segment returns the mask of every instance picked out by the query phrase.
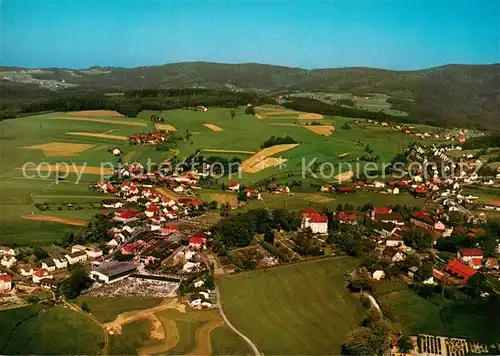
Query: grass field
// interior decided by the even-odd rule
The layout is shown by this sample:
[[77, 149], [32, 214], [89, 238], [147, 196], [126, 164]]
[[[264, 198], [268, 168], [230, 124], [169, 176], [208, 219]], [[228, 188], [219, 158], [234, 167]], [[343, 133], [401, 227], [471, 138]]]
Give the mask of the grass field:
[[29, 306], [0, 312], [0, 331], [0, 353], [5, 354], [96, 354], [100, 352], [104, 343], [104, 337], [101, 329], [82, 315], [68, 309], [57, 307], [51, 307], [44, 309], [39, 306]]
[[345, 343], [347, 333], [360, 324], [364, 311], [359, 301], [350, 295], [346, 287], [345, 273], [357, 265], [358, 261], [349, 257], [337, 258], [295, 265], [285, 266], [273, 269], [239, 274], [217, 280], [222, 296], [222, 303], [225, 312], [232, 323], [252, 340], [263, 354], [306, 354], [310, 355], [329, 354], [339, 354], [341, 344]]

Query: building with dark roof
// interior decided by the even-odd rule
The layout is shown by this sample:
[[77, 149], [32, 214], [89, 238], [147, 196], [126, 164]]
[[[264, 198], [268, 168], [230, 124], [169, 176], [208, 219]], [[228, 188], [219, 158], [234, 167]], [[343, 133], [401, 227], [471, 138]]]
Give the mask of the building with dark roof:
[[129, 262], [107, 261], [101, 264], [97, 267], [94, 267], [89, 274], [90, 278], [97, 282], [104, 283], [112, 283], [125, 278], [136, 271], [136, 267], [135, 264]]

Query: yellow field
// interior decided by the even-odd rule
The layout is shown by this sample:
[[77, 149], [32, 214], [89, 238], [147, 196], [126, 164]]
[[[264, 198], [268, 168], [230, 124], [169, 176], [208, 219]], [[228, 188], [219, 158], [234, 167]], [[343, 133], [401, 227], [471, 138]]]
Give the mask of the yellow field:
[[93, 116], [112, 117], [123, 117], [125, 116], [121, 114], [116, 111], [108, 110], [91, 110], [87, 111], [83, 111], [71, 112], [68, 114], [75, 116]]
[[[272, 115], [297, 115], [297, 118], [301, 120], [320, 120], [324, 119], [323, 115], [315, 113], [299, 112], [299, 111], [283, 109], [284, 108], [263, 108], [257, 107], [256, 110], [258, 111], [255, 115], [257, 118], [262, 119], [266, 118], [273, 119]], [[278, 118], [280, 117], [275, 117]]]
[[353, 171], [349, 171], [340, 174], [333, 178], [341, 182], [343, 181], [347, 181], [351, 180], [354, 176], [354, 172]]
[[157, 130], [175, 131], [177, 131], [177, 129], [173, 126], [169, 124], [162, 124], [156, 123], [155, 126]]
[[68, 135], [81, 136], [88, 137], [92, 137], [109, 139], [120, 140], [125, 141], [129, 138], [125, 136], [113, 135], [102, 133], [81, 132], [67, 132]]
[[102, 123], [119, 125], [128, 126], [147, 126], [147, 124], [145, 123], [135, 121], [118, 120], [100, 119], [96, 118], [76, 117], [58, 117], [56, 118], [50, 118], [53, 120], [61, 120], [76, 121], [95, 122]]
[[267, 168], [273, 167], [278, 165], [287, 161], [288, 160], [283, 158], [267, 157], [258, 163], [249, 168], [248, 168], [244, 171], [247, 173], [256, 173]]
[[303, 127], [317, 134], [325, 136], [329, 136], [332, 135], [333, 131], [335, 130], [333, 126], [331, 125], [303, 125]]
[[34, 170], [38, 170], [41, 172], [56, 172], [67, 173], [65, 172], [73, 173], [77, 173], [97, 175], [104, 175], [108, 176], [113, 173], [113, 169], [107, 167], [85, 166], [79, 166], [71, 164], [63, 165], [62, 164], [56, 165], [45, 165], [47, 164], [36, 167], [31, 167], [29, 166], [24, 169], [32, 171]]
[[299, 124], [291, 123], [271, 123], [268, 125], [275, 126], [300, 126]]
[[237, 150], [233, 150], [215, 149], [205, 149], [202, 151], [206, 152], [221, 153], [231, 153], [250, 154], [254, 154], [257, 152], [251, 151]]
[[223, 131], [223, 129], [213, 124], [204, 124], [202, 125], [216, 132]]
[[324, 119], [323, 115], [315, 113], [310, 113], [300, 112], [299, 115], [298, 119], [309, 120], [320, 120]]
[[87, 226], [88, 222], [84, 220], [75, 218], [63, 217], [52, 216], [46, 215], [36, 214], [32, 214], [30, 215], [26, 215], [22, 216], [22, 219], [30, 220], [43, 221], [52, 222], [70, 225], [79, 226]]
[[57, 142], [51, 142], [46, 144], [24, 147], [22, 148], [26, 149], [41, 150], [47, 157], [54, 156], [73, 156], [79, 153], [93, 148], [98, 145], [86, 144], [65, 143]]
[[[259, 171], [264, 168], [260, 168], [266, 164], [265, 159], [275, 154], [289, 150], [298, 146], [300, 144], [285, 144], [281, 145], [277, 145], [270, 147], [264, 149], [258, 152], [248, 159], [242, 163], [241, 167], [244, 172], [254, 173], [255, 171]], [[279, 164], [272, 160], [267, 162], [269, 164], [275, 163], [274, 165]], [[259, 165], [259, 167], [252, 168], [257, 165]]]

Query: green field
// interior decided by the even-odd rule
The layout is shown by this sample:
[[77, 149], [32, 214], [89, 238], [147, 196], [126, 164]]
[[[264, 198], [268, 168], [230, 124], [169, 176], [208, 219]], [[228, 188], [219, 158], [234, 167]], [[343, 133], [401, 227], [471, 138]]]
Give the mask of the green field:
[[339, 354], [341, 345], [345, 342], [347, 333], [361, 323], [364, 312], [360, 302], [347, 291], [344, 273], [355, 267], [359, 261], [350, 257], [337, 258], [301, 264], [285, 266], [274, 269], [238, 274], [216, 280], [221, 292], [224, 311], [234, 326], [250, 338], [264, 354], [306, 354], [310, 355], [329, 354]]
[[49, 307], [45, 309], [38, 305], [24, 307], [0, 312], [0, 353], [5, 354], [96, 354], [100, 352], [104, 343], [104, 337], [101, 329], [82, 315], [73, 311], [59, 307]]
[[77, 299], [76, 304], [80, 305], [85, 302], [89, 306], [91, 315], [93, 315], [99, 322], [104, 323], [114, 320], [119, 314], [129, 311], [147, 309], [154, 307], [161, 303], [162, 299], [151, 298], [131, 297], [105, 298], [99, 297], [82, 296]]

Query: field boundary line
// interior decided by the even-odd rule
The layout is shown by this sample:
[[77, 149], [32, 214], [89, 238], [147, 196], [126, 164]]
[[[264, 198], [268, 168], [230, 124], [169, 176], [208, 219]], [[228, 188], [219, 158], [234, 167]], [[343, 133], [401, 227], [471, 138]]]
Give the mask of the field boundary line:
[[256, 345], [245, 335], [241, 332], [235, 327], [233, 325], [229, 320], [225, 314], [222, 308], [221, 298], [218, 286], [215, 286], [215, 287], [217, 302], [218, 309], [221, 316], [230, 329], [231, 329], [243, 339], [249, 345], [256, 356], [257, 356], [261, 355]]

